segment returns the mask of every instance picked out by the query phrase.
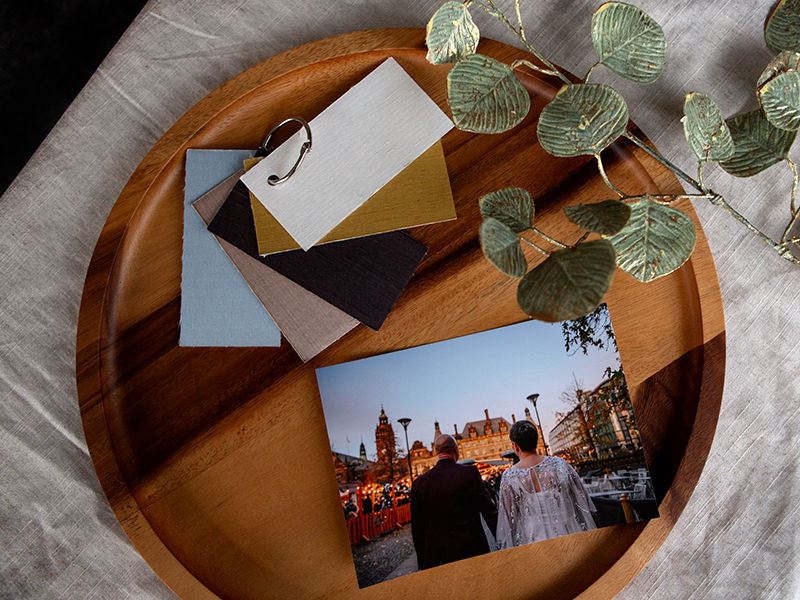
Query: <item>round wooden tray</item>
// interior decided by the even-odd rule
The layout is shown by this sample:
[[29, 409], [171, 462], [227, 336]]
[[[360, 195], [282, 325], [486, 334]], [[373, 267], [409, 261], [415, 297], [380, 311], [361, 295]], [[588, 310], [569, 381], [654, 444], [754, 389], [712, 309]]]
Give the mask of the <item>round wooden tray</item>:
[[[85, 282], [77, 339], [78, 392], [87, 441], [104, 490], [127, 534], [146, 560], [178, 595], [189, 598], [415, 598], [437, 596], [443, 598], [610, 598], [644, 567], [672, 528], [696, 485], [711, 443], [720, 405], [724, 368], [724, 320], [713, 261], [698, 222], [698, 246], [691, 260], [674, 274], [644, 286], [620, 271], [607, 298], [653, 475], [662, 497], [659, 520], [593, 531], [478, 557], [359, 590], [343, 522], [313, 368], [523, 321], [515, 300], [515, 282], [500, 275], [482, 256], [476, 237], [479, 221], [477, 197], [504, 186], [526, 187], [536, 198], [538, 222], [555, 235], [570, 239], [577, 233], [560, 213], [562, 205], [610, 197], [590, 160], [550, 158], [536, 143], [534, 120], [559, 83], [530, 76], [524, 80], [532, 96], [532, 110], [524, 125], [504, 134], [478, 136], [454, 130], [443, 139], [459, 219], [413, 230], [412, 235], [429, 246], [430, 251], [380, 332], [358, 328], [305, 366], [285, 343], [280, 349], [178, 348], [181, 263], [183, 162], [186, 148], [255, 148], [272, 125], [288, 116], [313, 117], [390, 55], [446, 110], [446, 68], [426, 63], [423, 30], [380, 30], [348, 34], [312, 43], [273, 57], [232, 79], [185, 114], [154, 147], [129, 180], [102, 230]], [[672, 175], [639, 150], [619, 143], [609, 154], [610, 178], [627, 191], [671, 192], [681, 189]], [[479, 50], [507, 62], [524, 55], [517, 49], [486, 39]]]

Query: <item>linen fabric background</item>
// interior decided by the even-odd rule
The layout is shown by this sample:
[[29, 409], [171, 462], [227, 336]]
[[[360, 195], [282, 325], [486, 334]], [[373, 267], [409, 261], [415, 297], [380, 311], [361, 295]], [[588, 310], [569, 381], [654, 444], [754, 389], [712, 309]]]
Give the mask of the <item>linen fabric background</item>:
[[[303, 43], [340, 33], [369, 28], [423, 27], [442, 0], [409, 2], [341, 0], [337, 2], [242, 0], [231, 2], [153, 0], [143, 10], [0, 201], [0, 453], [0, 594], [2, 598], [162, 599], [174, 597], [130, 545], [105, 500], [86, 449], [76, 397], [74, 370], [74, 340], [83, 279], [97, 238], [109, 210], [133, 170], [155, 142], [180, 115], [227, 79], [269, 56]], [[618, 596], [624, 600], [711, 598], [783, 599], [800, 596], [800, 472], [796, 458], [800, 441], [798, 350], [800, 343], [800, 271], [783, 260], [721, 210], [702, 202], [696, 205], [715, 257], [725, 305], [728, 341], [725, 393], [716, 435], [703, 475], [677, 526], [646, 569]], [[612, 81], [625, 93], [633, 119], [666, 155], [689, 169], [694, 163], [679, 122], [685, 92], [697, 90], [712, 94], [727, 116], [756, 106], [754, 83], [771, 56], [763, 41], [762, 26], [772, 1], [738, 0], [707, 2], [635, 0], [664, 27], [669, 42], [668, 65], [659, 82], [642, 87], [598, 69], [594, 81]], [[597, 0], [522, 0], [526, 28], [535, 45], [558, 64], [582, 76], [595, 59], [588, 29]], [[789, 169], [779, 166], [749, 180], [738, 180], [709, 167], [707, 180], [763, 229], [777, 236], [788, 218]], [[485, 15], [476, 15], [483, 35], [513, 43], [507, 31]]]

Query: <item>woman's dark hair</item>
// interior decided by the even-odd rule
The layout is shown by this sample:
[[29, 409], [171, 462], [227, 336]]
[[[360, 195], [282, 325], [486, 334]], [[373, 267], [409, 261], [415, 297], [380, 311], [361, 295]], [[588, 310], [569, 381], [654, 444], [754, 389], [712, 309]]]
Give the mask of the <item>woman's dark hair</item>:
[[513, 424], [510, 430], [509, 435], [511, 441], [517, 444], [522, 451], [529, 452], [535, 451], [538, 443], [538, 432], [534, 424], [526, 420], [522, 420]]

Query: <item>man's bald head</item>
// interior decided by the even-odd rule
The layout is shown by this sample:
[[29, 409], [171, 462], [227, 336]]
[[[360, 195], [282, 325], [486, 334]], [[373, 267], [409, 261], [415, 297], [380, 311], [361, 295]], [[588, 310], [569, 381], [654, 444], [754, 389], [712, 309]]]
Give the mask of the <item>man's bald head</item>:
[[438, 456], [446, 456], [457, 460], [459, 455], [457, 442], [453, 437], [447, 434], [441, 434], [434, 441], [434, 453]]

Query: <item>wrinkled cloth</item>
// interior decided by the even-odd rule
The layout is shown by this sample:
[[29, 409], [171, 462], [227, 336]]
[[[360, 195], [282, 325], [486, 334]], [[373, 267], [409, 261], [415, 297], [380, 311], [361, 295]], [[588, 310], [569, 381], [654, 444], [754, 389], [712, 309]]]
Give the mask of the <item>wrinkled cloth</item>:
[[[162, 599], [174, 597], [132, 548], [104, 498], [86, 449], [75, 392], [74, 340], [83, 281], [97, 237], [118, 194], [147, 151], [183, 113], [232, 76], [270, 56], [306, 42], [349, 31], [390, 27], [423, 27], [441, 1], [332, 2], [249, 0], [230, 2], [153, 0], [145, 7], [0, 201], [0, 526], [0, 597], [12, 599]], [[726, 313], [727, 347], [725, 392], [713, 446], [697, 486], [674, 530], [646, 568], [617, 596], [622, 600], [681, 599], [783, 599], [800, 597], [800, 469], [796, 458], [800, 441], [800, 383], [798, 357], [800, 338], [800, 273], [718, 207], [700, 202], [696, 206], [716, 261]], [[680, 120], [685, 93], [696, 90], [711, 94], [727, 116], [757, 107], [754, 84], [771, 56], [763, 40], [763, 23], [772, 1], [739, 0], [704, 2], [637, 0], [664, 28], [668, 41], [668, 65], [659, 81], [641, 86], [597, 68], [592, 81], [612, 83], [625, 94], [632, 118], [666, 155], [689, 171], [696, 163], [684, 140]], [[592, 14], [600, 0], [548, 0], [522, 3], [528, 39], [551, 60], [582, 76], [596, 60], [589, 32]], [[790, 170], [780, 164], [750, 179], [734, 179], [712, 165], [704, 178], [764, 230], [778, 237], [788, 218]], [[475, 8], [475, 18], [484, 35], [514, 44], [505, 28]], [[500, 3], [513, 14], [513, 2]]]
[[500, 485], [497, 533], [497, 549], [504, 549], [575, 533], [595, 529], [596, 525], [592, 514], [596, 509], [578, 474], [567, 461], [559, 457], [545, 456], [540, 463], [526, 468], [515, 465], [503, 472]]

